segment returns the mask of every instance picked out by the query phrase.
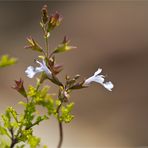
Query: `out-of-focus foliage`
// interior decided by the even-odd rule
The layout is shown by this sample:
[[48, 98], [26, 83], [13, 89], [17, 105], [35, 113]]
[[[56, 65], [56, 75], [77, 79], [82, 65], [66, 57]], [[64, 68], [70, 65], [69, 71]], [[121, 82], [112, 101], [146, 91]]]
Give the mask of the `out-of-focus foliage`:
[[9, 66], [15, 64], [17, 60], [16, 58], [10, 57], [7, 55], [2, 55], [0, 58], [0, 68], [3, 67]]
[[[31, 86], [29, 86], [27, 93], [27, 103], [22, 101], [19, 102], [20, 105], [23, 105], [24, 109], [24, 112], [22, 113], [18, 113], [14, 108], [10, 107], [7, 108], [4, 114], [2, 114], [2, 121], [0, 127], [0, 135], [4, 135], [8, 140], [6, 140], [10, 142], [6, 142], [4, 138], [3, 143], [2, 141], [1, 145], [8, 145], [10, 148], [12, 144], [11, 142], [11, 145], [9, 144], [12, 140], [16, 145], [18, 147], [23, 147], [23, 145], [27, 143], [29, 144], [31, 148], [36, 148], [39, 144], [40, 146], [40, 138], [36, 137], [33, 133], [33, 129], [32, 128], [37, 125], [41, 122], [48, 119], [51, 114], [53, 113], [54, 109], [54, 102], [52, 98], [48, 93], [49, 88], [47, 87], [46, 86], [41, 89], [36, 89], [35, 87]], [[37, 105], [40, 105], [48, 109], [46, 114], [40, 115], [36, 108]], [[21, 141], [22, 144], [22, 142], [24, 143], [22, 146], [18, 145]]]

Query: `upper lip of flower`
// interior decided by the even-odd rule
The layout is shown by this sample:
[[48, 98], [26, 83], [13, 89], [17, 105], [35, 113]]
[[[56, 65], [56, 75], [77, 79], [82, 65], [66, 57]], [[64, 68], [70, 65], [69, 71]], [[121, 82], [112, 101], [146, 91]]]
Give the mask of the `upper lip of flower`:
[[112, 89], [114, 86], [112, 82], [111, 81], [105, 82], [105, 76], [104, 75], [100, 75], [100, 74], [102, 71], [101, 67], [100, 69], [99, 67], [98, 69], [94, 74], [94, 75], [85, 80], [83, 85], [85, 86], [89, 86], [91, 82], [95, 82], [99, 83], [104, 86], [107, 90], [112, 91]]

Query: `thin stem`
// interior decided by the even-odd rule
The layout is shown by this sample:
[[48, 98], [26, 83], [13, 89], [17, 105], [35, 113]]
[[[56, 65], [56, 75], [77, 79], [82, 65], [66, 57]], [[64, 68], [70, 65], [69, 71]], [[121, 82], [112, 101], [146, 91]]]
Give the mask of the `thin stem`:
[[45, 46], [47, 55], [46, 55], [48, 59], [49, 46], [48, 43], [48, 33], [46, 29], [46, 25], [44, 24], [42, 28], [44, 33], [45, 42]]
[[48, 38], [46, 34], [45, 35], [45, 42], [46, 54], [47, 59], [48, 57], [49, 48], [48, 45], [49, 47], [48, 42]]
[[60, 137], [59, 141], [58, 146], [57, 148], [61, 148], [63, 141], [63, 129], [62, 122], [59, 121], [59, 133]]
[[58, 147], [56, 148], [61, 148], [63, 141], [63, 130], [62, 121], [60, 121], [59, 117], [60, 119], [60, 109], [62, 105], [63, 101], [61, 101], [61, 103], [57, 108], [58, 117], [59, 131], [59, 140]]
[[40, 122], [44, 120], [39, 120], [41, 121], [37, 121], [32, 124], [29, 126], [25, 128], [25, 130], [29, 130], [31, 128], [36, 125], [39, 125]]
[[14, 133], [13, 128], [10, 129], [11, 137], [11, 143], [10, 148], [12, 148], [16, 145], [14, 144], [18, 144], [16, 143], [18, 142], [14, 135]]
[[48, 38], [46, 34], [45, 38], [45, 42], [47, 53], [47, 58], [48, 56], [49, 48], [48, 45], [49, 47], [48, 42]]

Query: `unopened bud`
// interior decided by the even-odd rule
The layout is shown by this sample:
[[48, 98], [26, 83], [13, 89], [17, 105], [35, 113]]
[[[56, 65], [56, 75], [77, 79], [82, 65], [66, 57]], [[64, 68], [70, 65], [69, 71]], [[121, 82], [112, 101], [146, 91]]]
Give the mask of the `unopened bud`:
[[15, 86], [12, 87], [12, 88], [17, 90], [19, 93], [25, 97], [27, 97], [27, 95], [23, 85], [23, 79], [22, 81], [21, 77], [19, 81], [15, 80]]
[[43, 23], [46, 24], [48, 21], [48, 16], [47, 5], [44, 5], [41, 11], [42, 15], [42, 17], [41, 18]]
[[75, 75], [74, 79], [75, 78], [76, 79], [80, 78], [80, 75], [79, 74]]
[[55, 27], [59, 26], [63, 18], [58, 12], [55, 12], [52, 16], [51, 14], [48, 24], [48, 32], [52, 31]]

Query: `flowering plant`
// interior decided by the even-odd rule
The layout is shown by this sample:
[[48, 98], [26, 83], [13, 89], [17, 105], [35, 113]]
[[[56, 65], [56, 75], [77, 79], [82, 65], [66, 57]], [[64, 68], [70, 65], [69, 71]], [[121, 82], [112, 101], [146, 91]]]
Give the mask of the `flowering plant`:
[[[59, 124], [59, 133], [60, 137], [59, 142], [57, 148], [61, 148], [63, 140], [63, 123], [70, 123], [74, 117], [71, 112], [75, 104], [70, 100], [70, 95], [74, 90], [86, 88], [90, 86], [93, 81], [100, 84], [108, 90], [112, 92], [113, 85], [111, 81], [107, 82], [105, 80], [105, 76], [101, 74], [102, 70], [100, 67], [94, 74], [94, 75], [88, 78], [81, 81], [79, 79], [81, 75], [76, 75], [72, 78], [66, 74], [65, 81], [64, 83], [58, 78], [58, 74], [62, 71], [63, 67], [62, 65], [56, 63], [56, 54], [67, 51], [77, 48], [74, 46], [70, 45], [70, 40], [65, 36], [62, 42], [53, 50], [49, 49], [48, 41], [52, 34], [54, 29], [58, 27], [62, 23], [63, 18], [57, 11], [49, 17], [47, 7], [48, 6], [44, 5], [41, 11], [41, 20], [40, 25], [43, 31], [43, 37], [46, 43], [43, 48], [36, 40], [31, 37], [27, 37], [28, 45], [24, 48], [33, 50], [39, 54], [35, 61], [38, 67], [28, 66], [25, 71], [27, 77], [32, 78], [37, 77], [36, 86], [29, 86], [27, 90], [24, 86], [24, 83], [22, 79], [15, 81], [15, 85], [12, 87], [23, 96], [27, 100], [19, 102], [19, 104], [23, 105], [24, 109], [23, 113], [19, 113], [12, 107], [8, 107], [5, 112], [2, 116], [2, 121], [0, 124], [0, 133], [2, 136], [0, 146], [3, 147], [8, 147], [12, 148], [14, 147], [18, 148], [22, 148], [26, 146], [26, 145], [30, 145], [31, 148], [35, 148], [40, 145], [40, 138], [36, 137], [33, 132], [33, 127], [40, 124], [43, 120], [49, 120], [49, 117], [52, 115], [56, 118]], [[44, 81], [49, 81], [47, 82], [52, 83], [58, 87], [58, 93], [55, 97], [48, 93], [49, 87], [44, 85]], [[2, 60], [0, 62], [1, 67], [4, 65], [8, 65], [13, 64], [15, 60], [9, 59], [8, 61], [8, 57], [4, 57], [7, 59], [7, 64], [6, 64], [2, 56]], [[41, 106], [47, 110], [46, 114], [38, 115], [36, 106]], [[39, 74], [38, 77], [35, 75]]]

